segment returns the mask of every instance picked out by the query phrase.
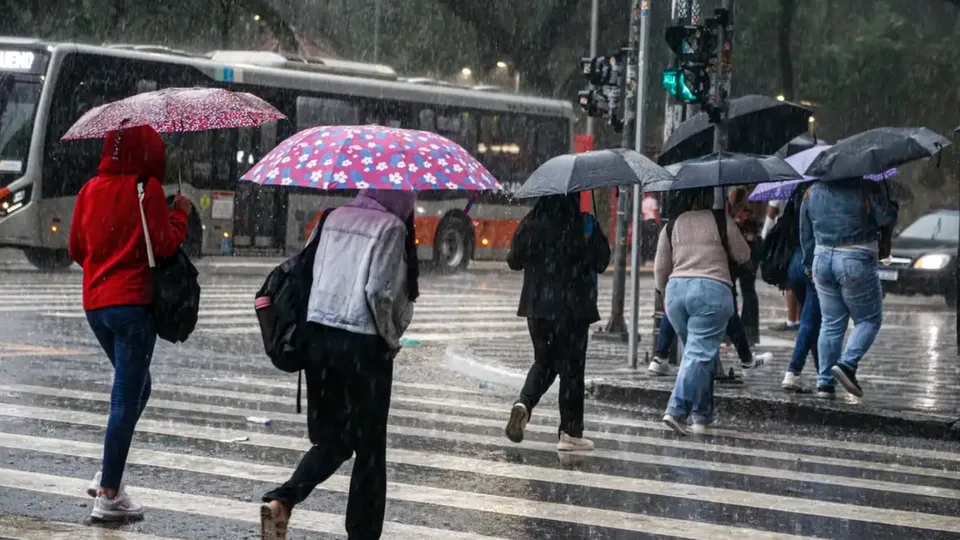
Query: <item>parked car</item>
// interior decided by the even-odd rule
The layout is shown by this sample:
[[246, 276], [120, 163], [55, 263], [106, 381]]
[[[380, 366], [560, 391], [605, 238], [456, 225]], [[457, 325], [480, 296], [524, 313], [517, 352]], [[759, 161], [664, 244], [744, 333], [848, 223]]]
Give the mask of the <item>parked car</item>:
[[960, 210], [940, 210], [922, 216], [905, 228], [893, 238], [891, 257], [888, 265], [881, 265], [878, 272], [885, 293], [911, 295], [919, 294], [928, 295], [942, 295], [950, 307], [956, 306], [956, 293], [957, 250], [960, 236]]

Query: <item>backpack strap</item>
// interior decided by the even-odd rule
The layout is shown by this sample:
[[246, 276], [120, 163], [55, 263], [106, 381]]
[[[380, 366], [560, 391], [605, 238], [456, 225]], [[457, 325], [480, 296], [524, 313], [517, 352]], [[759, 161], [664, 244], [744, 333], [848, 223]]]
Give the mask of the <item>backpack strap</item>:
[[668, 244], [672, 247], [672, 234], [677, 218], [674, 218], [669, 220], [666, 226], [666, 233]]
[[139, 208], [141, 219], [142, 228], [144, 235], [148, 259], [148, 266], [155, 269], [156, 263], [151, 238], [147, 223], [143, 204], [145, 196], [145, 186], [148, 179], [146, 176], [138, 176], [136, 184], [138, 194]]
[[[326, 221], [333, 209], [329, 208], [323, 211], [319, 220], [304, 249], [304, 254], [305, 264], [302, 270], [303, 276], [297, 276], [305, 281], [305, 276], [309, 276], [312, 280], [312, 268], [322, 230]], [[302, 413], [302, 388], [303, 370], [298, 370], [298, 378], [296, 400], [296, 414]]]
[[725, 209], [712, 209], [713, 214], [724, 251], [727, 256], [728, 270], [730, 274], [731, 280], [735, 285], [730, 288], [733, 290], [735, 300], [737, 295], [735, 286], [736, 280], [736, 264], [732, 256], [729, 244], [729, 240], [727, 232], [727, 218]]

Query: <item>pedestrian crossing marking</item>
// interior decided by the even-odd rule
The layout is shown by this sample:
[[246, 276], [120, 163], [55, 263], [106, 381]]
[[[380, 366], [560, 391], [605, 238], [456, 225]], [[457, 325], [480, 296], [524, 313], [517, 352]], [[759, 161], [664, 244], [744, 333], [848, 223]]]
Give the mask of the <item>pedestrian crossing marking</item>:
[[39, 346], [26, 344], [0, 343], [0, 358], [44, 357], [51, 356], [67, 356], [90, 355], [97, 354], [97, 351], [89, 351]]
[[141, 533], [97, 528], [72, 523], [48, 521], [19, 516], [0, 516], [0, 538], [15, 540], [176, 540], [172, 538]]
[[[223, 518], [259, 524], [259, 503], [248, 503], [228, 499], [139, 487], [128, 487], [127, 492], [142, 504], [151, 508], [218, 518]], [[0, 486], [12, 489], [19, 489], [61, 496], [89, 498], [84, 494], [89, 480], [6, 469], [0, 469]], [[408, 540], [506, 540], [493, 537], [450, 530], [442, 530], [420, 526], [384, 521], [384, 537]], [[298, 509], [293, 515], [290, 524], [291, 528], [329, 534], [343, 534], [342, 516], [334, 514]]]

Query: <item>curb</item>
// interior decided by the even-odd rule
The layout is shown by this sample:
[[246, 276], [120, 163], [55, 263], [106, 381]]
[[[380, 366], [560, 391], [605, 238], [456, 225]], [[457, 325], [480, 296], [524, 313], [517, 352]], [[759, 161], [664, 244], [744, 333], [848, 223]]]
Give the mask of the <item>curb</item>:
[[[724, 395], [718, 391], [715, 395], [715, 404], [726, 414], [748, 420], [779, 420], [797, 424], [816, 425], [861, 430], [888, 435], [960, 440], [960, 419], [950, 417], [884, 410], [864, 410], [861, 406], [833, 403], [828, 406], [785, 399]], [[604, 378], [586, 378], [585, 383], [588, 394], [595, 399], [606, 404], [640, 406], [662, 409], [668, 400], [672, 390], [660, 388], [649, 388], [638, 385], [619, 383]], [[525, 374], [503, 366], [486, 363], [464, 350], [462, 346], [450, 346], [445, 353], [445, 363], [448, 368], [462, 375], [517, 390], [521, 388], [525, 380]], [[557, 385], [553, 385], [548, 393], [555, 393]]]

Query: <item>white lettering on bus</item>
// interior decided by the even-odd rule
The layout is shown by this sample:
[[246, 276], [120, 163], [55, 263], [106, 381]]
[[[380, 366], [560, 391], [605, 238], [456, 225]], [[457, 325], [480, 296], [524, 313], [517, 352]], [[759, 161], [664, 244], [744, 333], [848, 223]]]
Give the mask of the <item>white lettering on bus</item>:
[[29, 71], [33, 65], [35, 57], [33, 53], [28, 51], [0, 51], [0, 69], [7, 70]]

